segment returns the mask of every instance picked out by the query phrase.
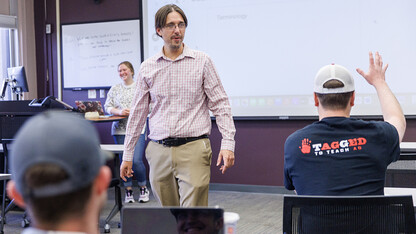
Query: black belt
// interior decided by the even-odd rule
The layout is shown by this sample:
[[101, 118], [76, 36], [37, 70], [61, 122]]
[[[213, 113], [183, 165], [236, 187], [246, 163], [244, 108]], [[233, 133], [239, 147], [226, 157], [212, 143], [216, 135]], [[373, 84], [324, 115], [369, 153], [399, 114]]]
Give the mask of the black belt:
[[157, 143], [161, 144], [165, 146], [171, 147], [172, 146], [179, 146], [187, 143], [193, 141], [201, 139], [208, 138], [208, 135], [204, 135], [196, 137], [176, 138], [171, 138], [171, 137], [161, 140], [151, 140]]

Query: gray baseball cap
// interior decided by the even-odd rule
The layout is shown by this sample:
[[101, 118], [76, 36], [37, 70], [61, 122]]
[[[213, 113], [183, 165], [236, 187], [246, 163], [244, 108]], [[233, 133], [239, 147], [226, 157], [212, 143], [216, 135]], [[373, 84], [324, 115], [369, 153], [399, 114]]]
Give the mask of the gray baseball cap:
[[[353, 77], [349, 71], [344, 67], [340, 65], [334, 64], [330, 64], [332, 65], [327, 65], [321, 68], [316, 75], [315, 79], [314, 88], [314, 92], [321, 94], [347, 93], [355, 90], [354, 81]], [[324, 88], [324, 84], [328, 81], [333, 79], [340, 81], [345, 86], [337, 88]]]
[[[81, 115], [65, 111], [55, 111], [43, 112], [27, 120], [18, 132], [12, 145], [10, 154], [11, 162], [11, 170], [12, 178], [15, 182], [18, 190], [24, 197], [49, 197], [63, 194], [78, 190], [90, 184], [96, 177], [101, 167], [110, 156], [111, 154], [100, 149], [100, 141], [95, 127]], [[62, 182], [48, 185], [33, 189], [28, 188], [25, 182], [25, 174], [28, 169], [35, 165], [44, 163], [53, 164], [59, 166], [68, 174], [68, 178]]]

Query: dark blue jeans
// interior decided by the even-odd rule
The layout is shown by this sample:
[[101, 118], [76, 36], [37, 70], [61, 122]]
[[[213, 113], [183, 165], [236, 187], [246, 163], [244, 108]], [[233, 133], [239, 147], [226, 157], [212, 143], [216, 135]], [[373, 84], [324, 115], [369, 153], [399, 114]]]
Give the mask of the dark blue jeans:
[[[136, 177], [139, 186], [146, 186], [147, 182], [146, 177], [146, 168], [143, 162], [143, 158], [145, 151], [145, 134], [141, 134], [137, 143], [135, 147], [133, 158], [133, 168], [134, 176]], [[116, 144], [124, 144], [125, 136], [126, 135], [113, 135], [114, 140]], [[131, 187], [132, 185], [132, 177], [128, 178], [126, 182], [123, 181], [125, 187]], [[120, 161], [122, 161], [122, 153], [120, 156]]]

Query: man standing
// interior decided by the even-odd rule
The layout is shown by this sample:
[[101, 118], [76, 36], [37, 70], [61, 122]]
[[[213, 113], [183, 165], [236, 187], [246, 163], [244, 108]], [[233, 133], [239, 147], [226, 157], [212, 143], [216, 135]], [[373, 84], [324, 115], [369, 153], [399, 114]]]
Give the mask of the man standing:
[[385, 81], [385, 73], [388, 65], [383, 67], [383, 61], [378, 52], [374, 56], [370, 51], [369, 58], [370, 65], [367, 73], [360, 69], [356, 69], [358, 73], [365, 78], [367, 82], [375, 88], [380, 102], [384, 121], [366, 121], [350, 118], [350, 111], [354, 104], [355, 92], [353, 77], [346, 68], [334, 64], [326, 66], [320, 69], [315, 78], [314, 97], [319, 115], [319, 121], [297, 131], [287, 138], [285, 145], [284, 166], [284, 184], [287, 189], [294, 190], [300, 195], [384, 195], [385, 174], [387, 167], [390, 163], [398, 160], [400, 151], [399, 146], [405, 132], [406, 122], [401, 108], [397, 100]]
[[21, 207], [25, 208], [31, 217], [32, 227], [25, 229], [23, 234], [64, 233], [99, 233], [97, 225], [100, 210], [107, 201], [107, 190], [111, 177], [111, 170], [104, 164], [107, 156], [100, 148], [98, 135], [94, 126], [81, 116], [75, 114], [56, 111], [47, 111], [36, 116], [27, 121], [19, 131], [12, 146], [11, 155], [11, 163], [12, 179], [7, 185], [8, 195]]
[[208, 136], [211, 130], [211, 122], [209, 111], [213, 113], [222, 136], [221, 147], [217, 162], [217, 166], [224, 162], [220, 169], [223, 174], [230, 167], [234, 165], [235, 129], [228, 99], [216, 70], [210, 58], [202, 52], [190, 49], [183, 42], [188, 22], [184, 12], [178, 6], [171, 4], [159, 9], [155, 16], [155, 25], [156, 33], [165, 41], [161, 52], [143, 62], [140, 69], [136, 93], [127, 127], [124, 155], [120, 173], [121, 178], [132, 176], [132, 157], [134, 148], [149, 111], [149, 105], [153, 106], [149, 117], [150, 141], [146, 151], [146, 156], [151, 170], [149, 175], [152, 189], [156, 197], [163, 206], [207, 206], [212, 152]]

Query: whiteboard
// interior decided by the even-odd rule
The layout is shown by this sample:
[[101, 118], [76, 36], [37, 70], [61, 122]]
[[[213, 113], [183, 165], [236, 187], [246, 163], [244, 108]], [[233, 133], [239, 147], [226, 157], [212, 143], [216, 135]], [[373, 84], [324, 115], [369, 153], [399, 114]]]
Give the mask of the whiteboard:
[[104, 88], [108, 88], [115, 84], [120, 83], [118, 72], [118, 64], [123, 61], [130, 61], [138, 72], [141, 61], [140, 20], [129, 20], [93, 23], [75, 24], [62, 25], [62, 57], [63, 79], [63, 85], [65, 89]]
[[386, 79], [407, 115], [416, 115], [416, 90], [414, 86], [416, 78], [414, 70], [416, 66], [416, 25], [416, 0], [244, 0], [143, 0], [143, 22], [144, 58], [149, 57], [161, 51], [163, 40], [155, 34], [154, 15], [161, 6], [170, 3], [176, 4], [183, 9], [188, 19], [184, 42], [190, 48], [206, 52], [213, 60], [225, 89], [230, 99], [233, 116], [276, 116], [280, 117], [315, 116], [317, 113], [313, 98], [313, 83], [315, 75], [322, 66], [334, 63], [342, 65], [349, 69], [355, 78], [356, 92], [355, 105], [352, 110], [352, 115], [381, 115], [381, 110], [376, 92], [355, 70], [357, 68], [368, 69], [368, 51], [379, 51], [383, 57], [383, 62], [390, 64], [386, 74]]

